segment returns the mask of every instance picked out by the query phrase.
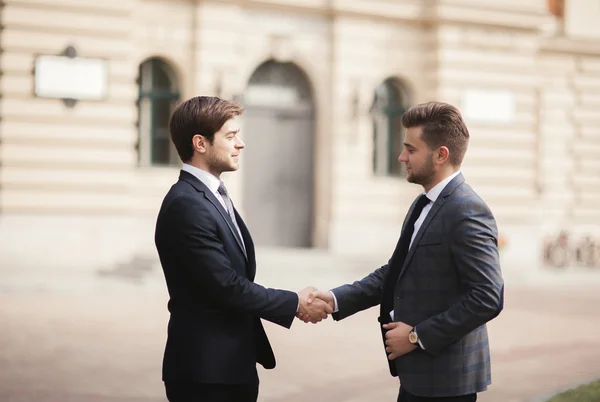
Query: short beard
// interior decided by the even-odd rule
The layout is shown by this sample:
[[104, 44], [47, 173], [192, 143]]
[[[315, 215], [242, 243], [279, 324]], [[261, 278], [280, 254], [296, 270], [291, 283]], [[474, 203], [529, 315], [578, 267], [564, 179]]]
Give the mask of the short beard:
[[237, 168], [232, 167], [228, 162], [218, 157], [211, 156], [207, 162], [208, 162], [209, 171], [214, 175], [218, 177], [225, 172], [235, 171]]
[[433, 160], [433, 153], [431, 153], [426, 161], [428, 161], [417, 173], [413, 167], [412, 171], [412, 175], [409, 175], [407, 179], [408, 182], [424, 186], [428, 184], [432, 179], [435, 174], [435, 166]]

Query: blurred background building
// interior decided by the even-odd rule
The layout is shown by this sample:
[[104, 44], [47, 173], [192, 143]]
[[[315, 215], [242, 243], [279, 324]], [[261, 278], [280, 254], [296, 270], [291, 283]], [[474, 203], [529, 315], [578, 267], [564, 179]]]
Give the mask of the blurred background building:
[[65, 269], [106, 266], [140, 257], [155, 257], [153, 238], [155, 217], [165, 192], [177, 178], [180, 163], [169, 141], [167, 122], [176, 101], [202, 94], [238, 100], [246, 107], [242, 134], [246, 144], [240, 171], [224, 178], [258, 245], [269, 247], [318, 247], [337, 253], [389, 254], [396, 243], [405, 214], [420, 188], [407, 183], [398, 159], [404, 137], [399, 118], [409, 106], [432, 99], [456, 104], [464, 113], [472, 138], [462, 172], [494, 211], [503, 237], [505, 264], [533, 270], [543, 265], [544, 241], [564, 230], [599, 239], [600, 209], [600, 2], [589, 0], [387, 0], [3, 0], [0, 7], [0, 238], [2, 263]]

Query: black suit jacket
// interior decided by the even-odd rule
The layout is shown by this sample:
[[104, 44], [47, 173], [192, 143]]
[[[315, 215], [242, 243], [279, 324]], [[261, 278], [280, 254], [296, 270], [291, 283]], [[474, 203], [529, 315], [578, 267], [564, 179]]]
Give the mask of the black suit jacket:
[[[503, 308], [504, 285], [498, 255], [496, 222], [488, 206], [458, 174], [444, 189], [432, 207], [416, 235], [405, 260], [401, 263], [395, 251], [387, 264], [360, 281], [334, 289], [339, 310], [333, 317], [338, 320], [380, 303], [386, 276], [390, 266], [402, 264], [399, 276], [394, 289], [394, 319], [415, 327], [426, 350], [417, 349], [389, 363], [391, 375], [399, 376], [403, 387], [414, 395], [430, 397], [446, 397], [475, 393], [485, 390], [491, 381], [490, 355], [486, 323], [497, 316]], [[389, 317], [379, 317], [379, 322], [389, 322]], [[417, 201], [409, 209], [409, 216]]]
[[156, 223], [155, 242], [163, 269], [170, 298], [168, 305], [170, 316], [166, 346], [164, 354], [162, 377], [164, 381], [189, 381], [199, 383], [246, 383], [256, 380], [256, 362], [268, 369], [275, 367], [275, 358], [261, 322], [260, 317], [289, 329], [295, 316], [299, 298], [295, 292], [265, 288], [253, 282], [256, 270], [255, 253], [251, 237], [243, 221], [236, 211], [236, 217], [246, 248], [244, 252], [230, 217], [212, 192], [192, 174], [182, 171], [178, 180], [164, 198]]

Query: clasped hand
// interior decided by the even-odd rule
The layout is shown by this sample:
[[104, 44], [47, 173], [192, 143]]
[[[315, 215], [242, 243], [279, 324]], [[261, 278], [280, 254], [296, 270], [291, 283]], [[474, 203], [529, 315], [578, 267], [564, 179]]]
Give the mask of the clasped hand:
[[300, 301], [300, 305], [296, 316], [306, 323], [310, 322], [315, 323], [327, 318], [328, 314], [333, 314], [334, 302], [333, 297], [330, 292], [320, 291], [313, 287], [307, 287], [298, 293]]
[[418, 347], [409, 341], [409, 334], [412, 329], [412, 327], [402, 322], [393, 322], [388, 324], [384, 324], [382, 327], [387, 330], [385, 334], [385, 341], [386, 347], [385, 349], [388, 354], [388, 359], [393, 360], [410, 352], [416, 349]]
[[328, 314], [333, 314], [333, 299], [331, 299], [331, 303], [322, 297], [326, 292], [319, 291], [317, 288], [310, 286], [298, 292], [299, 300], [299, 308], [296, 316], [304, 322], [308, 322], [317, 323], [328, 317]]

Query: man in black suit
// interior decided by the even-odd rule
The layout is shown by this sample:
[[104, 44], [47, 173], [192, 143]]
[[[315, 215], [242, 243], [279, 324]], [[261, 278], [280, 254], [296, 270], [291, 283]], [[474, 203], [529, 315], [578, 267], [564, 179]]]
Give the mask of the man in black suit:
[[339, 320], [379, 304], [383, 339], [391, 374], [400, 378], [399, 402], [475, 402], [478, 392], [484, 391], [491, 382], [490, 355], [486, 323], [496, 317], [503, 308], [504, 285], [498, 255], [496, 222], [490, 209], [465, 181], [460, 169], [468, 144], [469, 133], [460, 113], [454, 106], [439, 102], [431, 102], [410, 108], [401, 119], [406, 131], [405, 148], [398, 159], [406, 165], [409, 182], [423, 186], [424, 191], [411, 206], [395, 250], [388, 263], [361, 280], [326, 292], [316, 292], [315, 296], [327, 301], [335, 311], [332, 318]]
[[244, 147], [237, 119], [244, 111], [238, 104], [213, 97], [195, 97], [180, 104], [172, 114], [169, 125], [171, 138], [183, 163], [179, 179], [165, 196], [156, 222], [155, 241], [170, 296], [168, 307], [170, 313], [162, 376], [169, 402], [253, 402], [257, 400], [259, 382], [256, 367], [257, 362], [267, 369], [275, 368], [275, 358], [261, 322], [262, 318], [289, 329], [297, 313], [306, 314], [316, 323], [333, 311], [328, 304], [319, 300], [308, 304], [306, 298], [315, 288], [307, 288], [298, 293], [262, 287], [254, 282], [256, 269], [255, 252], [250, 233], [234, 207], [220, 176], [222, 172], [238, 170], [240, 152]]

